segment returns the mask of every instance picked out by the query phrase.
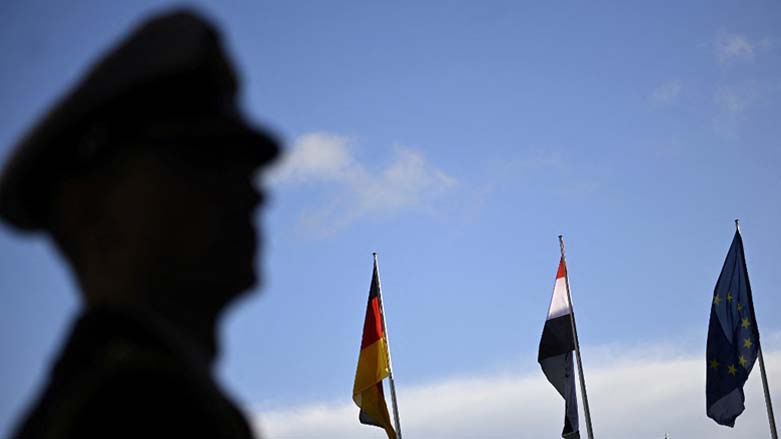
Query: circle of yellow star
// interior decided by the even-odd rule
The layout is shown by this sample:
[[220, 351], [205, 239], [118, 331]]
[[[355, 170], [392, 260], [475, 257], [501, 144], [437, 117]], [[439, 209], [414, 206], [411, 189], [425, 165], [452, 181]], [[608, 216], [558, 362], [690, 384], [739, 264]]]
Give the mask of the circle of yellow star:
[[733, 376], [737, 375], [736, 374], [736, 369], [734, 365], [729, 365], [728, 368], [728, 373]]
[[741, 312], [743, 307], [741, 303], [739, 303], [738, 302], [737, 307], [738, 312]]
[[721, 296], [715, 295], [714, 298], [713, 302], [715, 305], [719, 305], [721, 300], [720, 297]]
[[747, 364], [747, 360], [741, 355], [739, 358], [739, 363], [741, 366], [745, 366]]
[[743, 343], [745, 348], [749, 348], [750, 349], [753, 343], [752, 342], [750, 338], [746, 338], [745, 340], [744, 338], [744, 343]]
[[744, 328], [748, 328], [750, 325], [749, 319], [747, 318], [743, 318], [742, 321], [741, 326]]
[[714, 359], [710, 361], [710, 367], [714, 369], [717, 369], [719, 365], [718, 361], [715, 359]]
[[732, 296], [731, 292], [728, 292], [726, 297], [729, 303], [730, 302], [733, 300], [733, 296]]

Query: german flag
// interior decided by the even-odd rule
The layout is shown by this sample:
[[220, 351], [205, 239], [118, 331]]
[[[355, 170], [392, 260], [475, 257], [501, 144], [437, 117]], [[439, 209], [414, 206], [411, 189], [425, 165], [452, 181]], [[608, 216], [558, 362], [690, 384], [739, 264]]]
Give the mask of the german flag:
[[383, 326], [383, 317], [380, 304], [380, 289], [378, 269], [375, 259], [359, 357], [353, 391], [353, 400], [360, 409], [359, 420], [362, 424], [372, 425], [383, 428], [386, 432], [389, 439], [396, 439], [397, 435], [392, 426], [384, 396], [382, 382], [389, 374], [389, 367], [387, 341]]

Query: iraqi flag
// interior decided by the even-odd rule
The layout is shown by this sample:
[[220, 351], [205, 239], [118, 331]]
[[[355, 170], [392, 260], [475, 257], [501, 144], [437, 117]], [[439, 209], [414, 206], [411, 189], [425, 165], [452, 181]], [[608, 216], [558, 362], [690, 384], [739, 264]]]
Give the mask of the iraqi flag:
[[359, 421], [364, 424], [372, 425], [383, 428], [386, 432], [389, 439], [396, 439], [396, 433], [392, 426], [384, 396], [382, 380], [389, 376], [389, 365], [387, 341], [383, 328], [383, 317], [380, 304], [380, 289], [378, 268], [375, 260], [364, 325], [361, 346], [353, 390], [353, 400], [360, 409], [359, 416]]
[[580, 439], [576, 392], [573, 362], [573, 351], [575, 347], [571, 318], [572, 314], [567, 292], [566, 273], [566, 266], [563, 257], [559, 265], [552, 297], [539, 346], [538, 361], [548, 380], [565, 400], [565, 416], [562, 437], [568, 439]]

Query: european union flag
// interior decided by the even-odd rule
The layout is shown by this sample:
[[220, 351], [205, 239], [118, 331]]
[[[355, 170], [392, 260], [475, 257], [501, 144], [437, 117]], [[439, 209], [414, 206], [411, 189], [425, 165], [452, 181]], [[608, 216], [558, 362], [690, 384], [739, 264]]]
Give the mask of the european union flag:
[[736, 419], [745, 409], [743, 387], [757, 358], [759, 343], [759, 334], [754, 313], [751, 290], [746, 267], [743, 244], [740, 232], [736, 232], [716, 285], [713, 294], [707, 344], [706, 387], [707, 415], [721, 425], [733, 427]]

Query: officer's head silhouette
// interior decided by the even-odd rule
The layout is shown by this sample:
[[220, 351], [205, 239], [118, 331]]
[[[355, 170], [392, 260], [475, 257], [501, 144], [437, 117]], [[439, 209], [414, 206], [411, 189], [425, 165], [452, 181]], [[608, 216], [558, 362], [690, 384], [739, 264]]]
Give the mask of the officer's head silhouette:
[[253, 226], [253, 213], [264, 198], [252, 185], [256, 171], [274, 157], [278, 148], [272, 140], [243, 121], [236, 106], [237, 79], [212, 28], [191, 13], [179, 13], [148, 22], [99, 62], [85, 78], [18, 146], [0, 181], [0, 215], [19, 229], [48, 231], [75, 270], [84, 297], [89, 304], [136, 307], [180, 319], [203, 319], [215, 314], [233, 297], [256, 283], [253, 256], [259, 241]]

